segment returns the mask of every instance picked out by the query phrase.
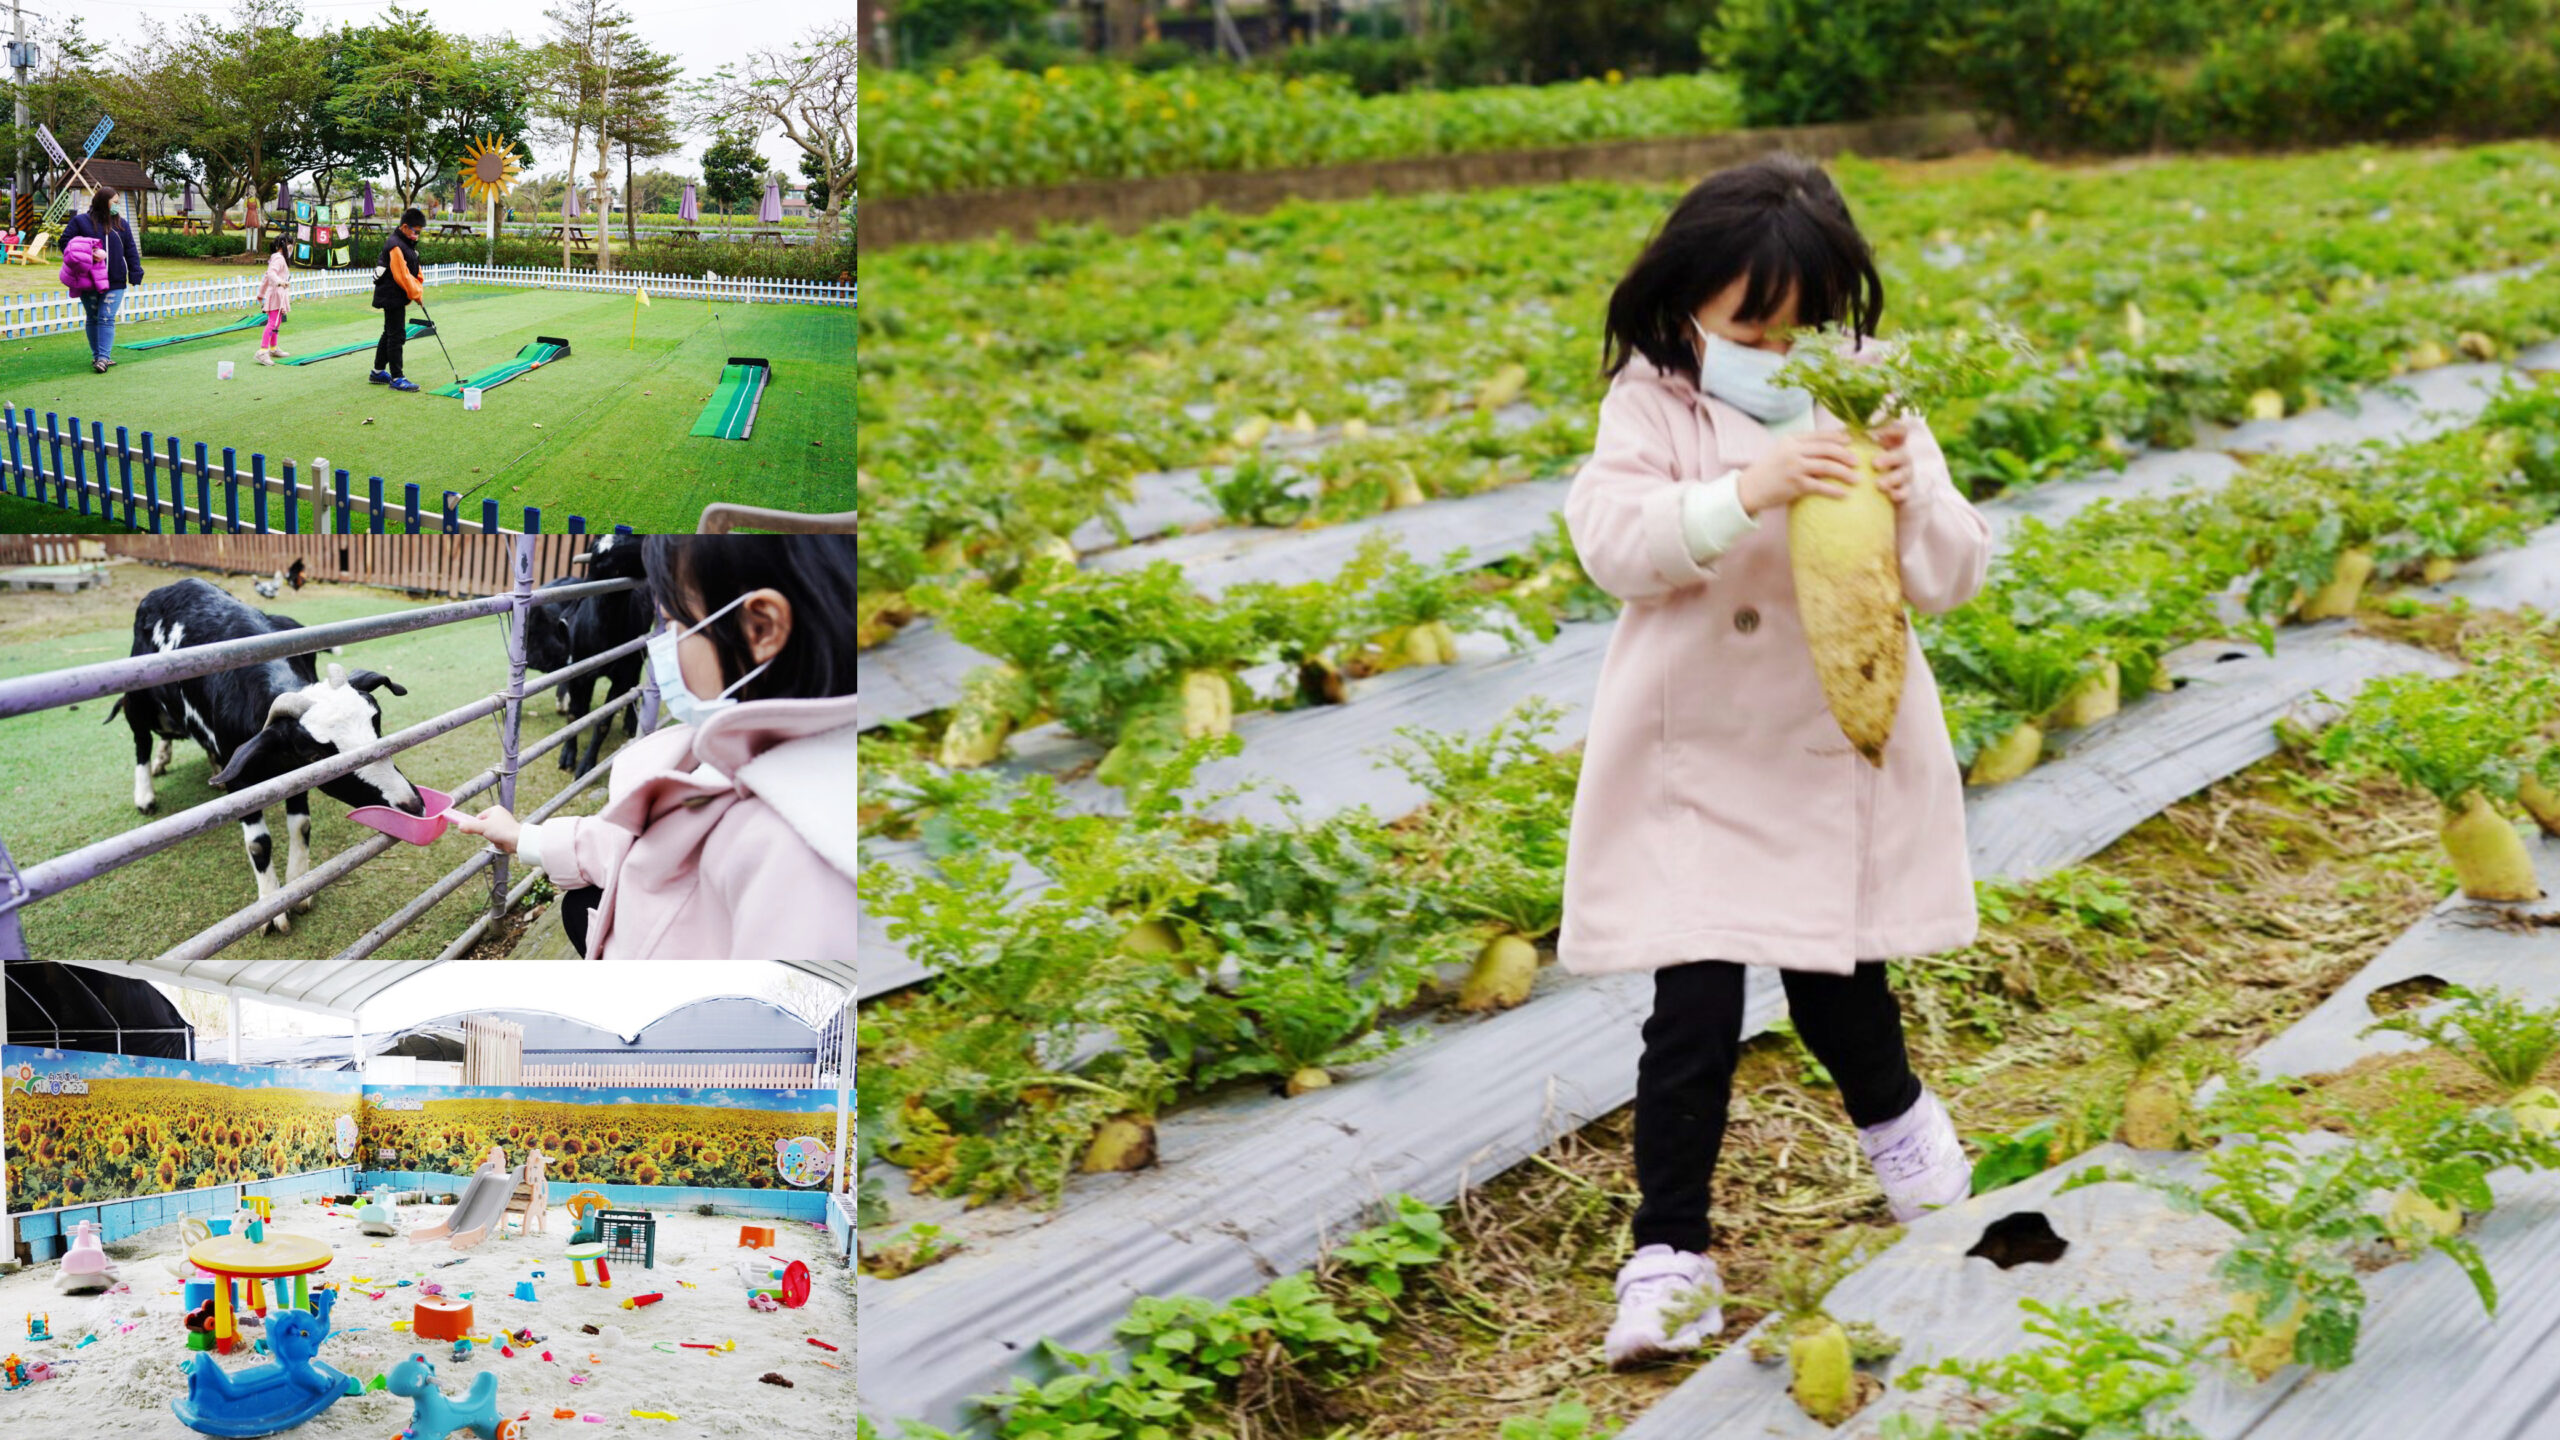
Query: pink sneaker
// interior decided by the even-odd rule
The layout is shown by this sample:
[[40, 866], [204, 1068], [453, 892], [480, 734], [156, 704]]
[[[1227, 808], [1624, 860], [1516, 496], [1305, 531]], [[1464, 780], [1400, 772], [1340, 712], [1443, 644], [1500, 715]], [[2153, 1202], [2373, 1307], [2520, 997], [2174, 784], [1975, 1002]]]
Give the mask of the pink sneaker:
[[1876, 1173], [1897, 1223], [1906, 1223], [1929, 1211], [1961, 1201], [1970, 1195], [1971, 1168], [1950, 1118], [1938, 1098], [1925, 1088], [1918, 1102], [1897, 1119], [1859, 1130], [1860, 1144]]
[[1615, 1281], [1618, 1309], [1604, 1345], [1610, 1367], [1621, 1369], [1695, 1350], [1722, 1331], [1721, 1307], [1713, 1304], [1674, 1333], [1666, 1334], [1666, 1311], [1716, 1298], [1722, 1287], [1712, 1259], [1704, 1255], [1654, 1243], [1638, 1250], [1622, 1267]]

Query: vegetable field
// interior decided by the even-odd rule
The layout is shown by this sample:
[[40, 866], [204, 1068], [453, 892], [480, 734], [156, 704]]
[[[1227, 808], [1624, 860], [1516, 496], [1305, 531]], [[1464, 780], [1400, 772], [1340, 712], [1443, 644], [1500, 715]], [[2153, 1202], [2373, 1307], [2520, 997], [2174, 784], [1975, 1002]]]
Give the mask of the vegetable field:
[[[1715, 1205], [1726, 1329], [1694, 1360], [1613, 1375], [1599, 1355], [1634, 1192], [1626, 1139], [1646, 976], [1566, 977], [1551, 963], [1581, 741], [1619, 605], [1582, 571], [1559, 512], [1592, 437], [1607, 289], [1677, 192], [1597, 184], [1196, 216], [1143, 231], [896, 250], [863, 316], [864, 1008], [864, 1427], [881, 1435], [1352, 1437], [2329, 1435], [2387, 1413], [2418, 1434], [2465, 1405], [2465, 1434], [2534, 1435], [2529, 1398], [2490, 1399], [2491, 1375], [2560, 1373], [2560, 1341], [2510, 1319], [2560, 1247], [2560, 502], [2560, 146], [2521, 144], [2064, 167], [2004, 157], [1833, 166], [1885, 273], [1888, 339], [1931, 360], [1929, 424], [1995, 538], [1988, 582], [1968, 604], [1911, 619], [1961, 765], [1981, 938], [1893, 968], [1917, 1067], [1954, 1114], [1975, 1168], [1974, 1199], [1895, 1229], [1827, 1077], [1757, 971]], [[1849, 406], [1859, 379], [1834, 373], [1815, 393]]]

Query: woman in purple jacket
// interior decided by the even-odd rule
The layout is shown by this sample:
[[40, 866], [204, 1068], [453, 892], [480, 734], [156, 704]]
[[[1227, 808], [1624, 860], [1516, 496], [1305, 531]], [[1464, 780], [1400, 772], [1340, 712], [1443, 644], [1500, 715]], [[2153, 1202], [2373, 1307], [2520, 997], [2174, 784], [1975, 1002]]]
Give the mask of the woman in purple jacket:
[[93, 370], [102, 373], [116, 363], [111, 354], [116, 322], [124, 289], [144, 280], [141, 258], [132, 229], [111, 209], [118, 193], [112, 186], [100, 185], [93, 195], [87, 211], [74, 217], [64, 229], [64, 244], [83, 235], [98, 240], [109, 256], [108, 288], [103, 292], [85, 293], [80, 296], [86, 315], [85, 328], [93, 355]]

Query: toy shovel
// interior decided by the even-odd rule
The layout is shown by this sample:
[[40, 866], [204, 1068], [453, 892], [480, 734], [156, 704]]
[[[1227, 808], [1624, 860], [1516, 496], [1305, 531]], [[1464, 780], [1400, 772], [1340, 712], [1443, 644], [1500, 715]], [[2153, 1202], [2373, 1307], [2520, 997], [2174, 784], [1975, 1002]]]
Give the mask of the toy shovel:
[[414, 816], [393, 807], [383, 806], [358, 807], [350, 812], [350, 818], [367, 827], [411, 844], [423, 846], [431, 844], [447, 829], [452, 801], [449, 795], [421, 785], [417, 787], [426, 811], [423, 816]]

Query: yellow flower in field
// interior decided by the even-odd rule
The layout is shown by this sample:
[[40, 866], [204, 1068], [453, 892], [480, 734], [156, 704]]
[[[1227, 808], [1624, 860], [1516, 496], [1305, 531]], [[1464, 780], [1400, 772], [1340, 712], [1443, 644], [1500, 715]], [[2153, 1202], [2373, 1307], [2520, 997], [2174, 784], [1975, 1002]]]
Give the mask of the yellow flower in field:
[[1159, 107], [1159, 119], [1170, 121], [1178, 118], [1177, 111], [1170, 105]]
[[940, 93], [934, 93], [929, 98], [929, 102], [932, 107], [939, 109], [948, 107], [949, 101], [947, 95]]
[[948, 85], [956, 81], [958, 73], [947, 67], [940, 69], [937, 73], [937, 84]]
[[1187, 89], [1182, 93], [1183, 105], [1186, 110], [1197, 110], [1198, 102], [1196, 92]]
[[1623, 77], [1621, 71], [1615, 68], [1610, 68], [1605, 73], [1605, 79], [1608, 84], [1615, 85], [1622, 83]]
[[1284, 93], [1292, 98], [1303, 94], [1305, 87], [1300, 80], [1293, 78], [1284, 83]]
[[1043, 73], [1046, 80], [1053, 84], [1062, 84], [1066, 82], [1067, 76], [1064, 66], [1054, 65], [1048, 66]]

